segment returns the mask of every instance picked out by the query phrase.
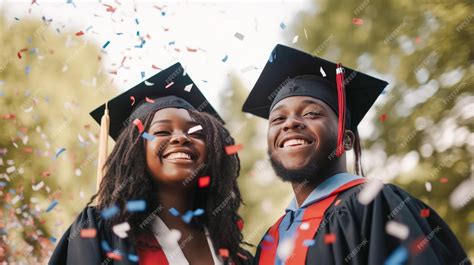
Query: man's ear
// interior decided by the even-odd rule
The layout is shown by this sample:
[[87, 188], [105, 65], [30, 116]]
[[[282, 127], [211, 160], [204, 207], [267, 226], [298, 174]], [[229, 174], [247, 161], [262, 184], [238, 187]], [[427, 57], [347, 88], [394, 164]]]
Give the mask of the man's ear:
[[344, 139], [344, 148], [347, 152], [347, 150], [351, 150], [353, 147], [355, 139], [355, 134], [351, 131], [349, 130], [345, 130]]

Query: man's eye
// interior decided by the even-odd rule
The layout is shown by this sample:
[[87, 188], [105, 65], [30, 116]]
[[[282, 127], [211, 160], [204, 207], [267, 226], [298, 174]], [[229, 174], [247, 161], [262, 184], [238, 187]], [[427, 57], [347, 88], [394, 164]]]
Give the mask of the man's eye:
[[320, 115], [319, 111], [311, 111], [309, 112], [308, 112], [304, 115], [307, 116], [313, 117], [318, 116]]
[[277, 116], [279, 117], [275, 117], [274, 120], [273, 118], [271, 122], [277, 122], [283, 120], [284, 118], [280, 116]]

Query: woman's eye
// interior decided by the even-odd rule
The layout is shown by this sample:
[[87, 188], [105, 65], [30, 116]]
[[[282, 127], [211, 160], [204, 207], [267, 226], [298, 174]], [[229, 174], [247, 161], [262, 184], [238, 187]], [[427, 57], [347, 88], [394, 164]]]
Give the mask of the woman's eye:
[[204, 136], [204, 134], [202, 132], [198, 131], [199, 132], [194, 132], [190, 134], [189, 135], [189, 136], [199, 138], [203, 138]]
[[156, 135], [161, 136], [165, 136], [170, 135], [170, 132], [168, 131], [157, 131], [153, 134]]

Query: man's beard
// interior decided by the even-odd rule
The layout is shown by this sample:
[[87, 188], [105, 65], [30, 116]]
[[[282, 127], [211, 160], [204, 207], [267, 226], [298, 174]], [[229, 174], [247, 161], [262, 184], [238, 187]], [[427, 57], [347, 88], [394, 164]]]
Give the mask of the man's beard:
[[319, 172], [322, 170], [319, 164], [316, 159], [315, 154], [313, 154], [311, 158], [307, 164], [300, 168], [296, 169], [289, 169], [285, 168], [281, 162], [273, 158], [273, 157], [269, 150], [268, 153], [272, 167], [277, 176], [284, 181], [302, 183], [300, 182], [308, 181], [317, 177]]

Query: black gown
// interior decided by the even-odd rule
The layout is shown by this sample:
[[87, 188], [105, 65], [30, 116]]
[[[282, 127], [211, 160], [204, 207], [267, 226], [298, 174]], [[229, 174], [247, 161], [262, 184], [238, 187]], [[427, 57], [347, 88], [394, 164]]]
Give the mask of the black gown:
[[[114, 234], [112, 230], [104, 228], [104, 221], [95, 207], [86, 207], [72, 224], [66, 231], [58, 243], [52, 255], [48, 264], [53, 265], [81, 265], [85, 264], [90, 265], [96, 264], [119, 265], [136, 265], [140, 263], [132, 261], [127, 257], [130, 255], [138, 256], [135, 245], [131, 243], [131, 240], [127, 238], [121, 238]], [[102, 241], [106, 241], [112, 250], [118, 250], [122, 257], [122, 260], [112, 259], [106, 256], [106, 251], [103, 250]], [[81, 238], [80, 231], [86, 228], [94, 228], [98, 231], [94, 238]], [[249, 252], [245, 252], [246, 259], [240, 259], [244, 265], [250, 265], [253, 261], [253, 257]]]
[[[376, 265], [384, 264], [393, 252], [400, 248], [406, 248], [405, 255], [401, 254], [403, 262], [394, 264], [439, 265], [452, 264], [461, 265], [472, 264], [459, 242], [448, 226], [433, 209], [395, 185], [387, 184], [384, 187], [371, 203], [364, 205], [358, 202], [357, 196], [365, 184], [363, 184], [344, 191], [337, 196], [338, 203], [333, 203], [324, 214], [324, 218], [314, 239], [314, 244], [309, 247], [306, 258], [306, 264], [319, 264], [323, 265], [338, 264]], [[386, 223], [391, 220], [404, 224], [409, 228], [409, 236], [403, 241], [386, 233]], [[326, 245], [323, 237], [327, 234], [335, 235], [335, 242]], [[255, 258], [255, 264], [259, 264], [262, 240], [257, 250]], [[429, 216], [425, 217], [420, 216], [420, 212], [424, 209], [424, 215], [429, 210]]]

